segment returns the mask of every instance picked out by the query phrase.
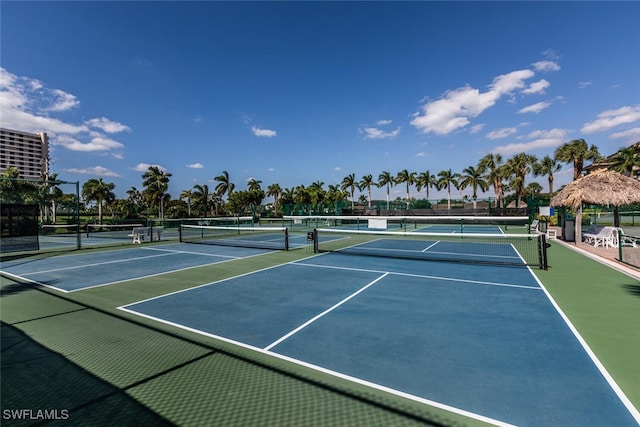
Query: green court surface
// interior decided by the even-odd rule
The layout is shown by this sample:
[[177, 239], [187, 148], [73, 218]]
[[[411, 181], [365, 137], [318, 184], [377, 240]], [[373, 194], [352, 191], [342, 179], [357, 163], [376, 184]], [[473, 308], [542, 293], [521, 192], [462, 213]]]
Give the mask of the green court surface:
[[[67, 293], [26, 283], [2, 274], [1, 282], [0, 317], [2, 321], [2, 360], [1, 406], [4, 425], [33, 425], [35, 421], [6, 417], [6, 409], [55, 409], [68, 414], [68, 418], [48, 424], [83, 425], [264, 425], [432, 425], [437, 426], [484, 425], [482, 421], [408, 399], [227, 342], [121, 311], [117, 307], [300, 259], [313, 255], [304, 248], [286, 252], [282, 251]], [[549, 271], [532, 269], [555, 302], [635, 408], [640, 408], [640, 328], [640, 282], [554, 242], [549, 250]], [[461, 388], [470, 388], [472, 384], [461, 384]]]

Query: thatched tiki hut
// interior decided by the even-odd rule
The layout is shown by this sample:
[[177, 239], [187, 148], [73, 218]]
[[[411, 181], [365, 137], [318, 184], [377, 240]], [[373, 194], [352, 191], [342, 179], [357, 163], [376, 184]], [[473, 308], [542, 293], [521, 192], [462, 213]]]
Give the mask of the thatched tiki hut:
[[581, 226], [582, 216], [582, 203], [614, 206], [614, 225], [619, 227], [619, 218], [618, 207], [640, 201], [640, 181], [612, 171], [604, 171], [587, 175], [576, 180], [566, 186], [555, 196], [551, 200], [550, 205], [555, 206], [566, 206], [574, 208], [577, 212], [576, 219], [576, 241], [580, 241], [582, 234]]

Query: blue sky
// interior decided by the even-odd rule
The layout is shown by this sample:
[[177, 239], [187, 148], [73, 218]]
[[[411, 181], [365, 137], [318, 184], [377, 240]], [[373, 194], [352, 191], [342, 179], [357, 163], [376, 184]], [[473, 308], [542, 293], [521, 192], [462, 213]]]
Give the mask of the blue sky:
[[[640, 140], [640, 2], [66, 2], [1, 2], [0, 126], [12, 129], [50, 134], [52, 170], [60, 179], [83, 182], [96, 176], [116, 184], [115, 193], [122, 198], [130, 187], [142, 188], [142, 173], [151, 165], [158, 165], [172, 174], [169, 191], [174, 197], [197, 184], [217, 185], [212, 179], [226, 169], [238, 189], [245, 189], [249, 178], [261, 180], [264, 189], [274, 182], [285, 189], [318, 181], [338, 185], [347, 174], [378, 176], [383, 171], [462, 171], [488, 153], [501, 153], [506, 159], [522, 151], [542, 158], [563, 143], [581, 137], [607, 155]], [[571, 164], [556, 175], [556, 188], [571, 181]], [[393, 187], [393, 198], [405, 196], [403, 187]], [[547, 189], [545, 177], [529, 177], [527, 182], [537, 181]], [[374, 198], [384, 199], [385, 189], [374, 190]], [[444, 194], [431, 191], [431, 199]]]

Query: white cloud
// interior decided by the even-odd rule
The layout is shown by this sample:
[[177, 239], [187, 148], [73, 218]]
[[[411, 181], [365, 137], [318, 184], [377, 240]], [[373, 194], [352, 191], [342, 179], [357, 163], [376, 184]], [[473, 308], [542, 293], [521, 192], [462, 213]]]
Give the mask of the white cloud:
[[275, 168], [271, 167], [266, 170], [269, 172], [274, 172], [275, 170]]
[[636, 127], [622, 132], [618, 132], [611, 135], [610, 138], [613, 139], [623, 139], [636, 140], [640, 140], [640, 127]]
[[472, 134], [476, 134], [480, 132], [485, 126], [485, 124], [479, 124], [472, 126], [469, 133]]
[[201, 163], [195, 163], [187, 165], [187, 168], [196, 169], [200, 169], [204, 168], [204, 165]]
[[334, 168], [334, 171], [338, 172], [341, 171], [342, 168], [338, 166]]
[[119, 177], [120, 175], [104, 167], [100, 166], [94, 166], [96, 167], [80, 168], [72, 168], [64, 169], [65, 172], [81, 174], [86, 175], [90, 175], [108, 177]]
[[108, 133], [117, 133], [126, 131], [128, 132], [132, 130], [129, 127], [118, 122], [112, 121], [105, 117], [91, 119], [85, 122], [88, 125], [93, 127], [98, 128]]
[[80, 141], [72, 136], [63, 134], [58, 136], [52, 144], [53, 145], [59, 145], [72, 151], [85, 152], [106, 151], [124, 148], [123, 144], [98, 134], [94, 134], [90, 141], [85, 143]]
[[276, 131], [268, 129], [264, 129], [253, 126], [252, 127], [252, 132], [253, 132], [255, 136], [262, 137], [267, 137], [269, 138], [277, 136]]
[[528, 141], [521, 143], [516, 143], [495, 147], [491, 152], [507, 155], [530, 151], [545, 148], [552, 148], [561, 145], [566, 139], [568, 132], [566, 129], [561, 129], [556, 128], [549, 130], [542, 130], [532, 132], [525, 137]]
[[505, 138], [513, 134], [517, 133], [517, 128], [513, 127], [509, 127], [511, 128], [504, 128], [495, 130], [490, 132], [486, 135], [488, 139], [492, 139], [490, 140]]
[[367, 127], [359, 129], [360, 132], [365, 134], [365, 139], [382, 139], [393, 138], [397, 136], [402, 128], [399, 127], [394, 130], [389, 132], [385, 132], [384, 130], [378, 128], [370, 127]]
[[540, 72], [553, 71], [559, 71], [561, 68], [556, 62], [547, 60], [542, 60], [544, 61], [539, 61], [532, 64], [535, 70]]
[[132, 170], [140, 172], [147, 172], [150, 167], [156, 167], [165, 172], [168, 170], [160, 165], [154, 164], [140, 163], [135, 166]]
[[44, 111], [57, 112], [67, 111], [68, 110], [79, 106], [79, 102], [75, 96], [58, 89], [54, 89], [50, 91], [53, 98], [51, 105], [47, 106], [43, 109]]
[[392, 123], [392, 120], [379, 120], [376, 124], [380, 126], [383, 126], [388, 125]]
[[592, 85], [592, 81], [582, 81], [584, 82], [579, 82], [578, 87], [581, 89], [585, 88]]
[[543, 101], [528, 106], [523, 108], [517, 111], [519, 112], [516, 112], [520, 114], [529, 113], [536, 113], [536, 114], [542, 111], [552, 105], [551, 102]]
[[527, 94], [531, 94], [544, 93], [546, 89], [550, 86], [550, 84], [547, 80], [543, 79], [539, 81], [532, 83], [528, 88], [523, 90], [522, 93]]
[[598, 118], [591, 122], [585, 123], [580, 132], [587, 134], [604, 131], [608, 130], [619, 125], [633, 123], [640, 120], [640, 104], [633, 106], [626, 106], [613, 110], [608, 110], [598, 114]]
[[[101, 133], [91, 130], [90, 126], [108, 133], [130, 131], [128, 127], [104, 117], [90, 120], [81, 124], [66, 122], [50, 115], [78, 107], [81, 103], [75, 96], [59, 89], [50, 89], [37, 80], [15, 75], [0, 67], [0, 108], [2, 112], [2, 126], [7, 128], [20, 130], [33, 133], [44, 132], [49, 134], [51, 146], [61, 146], [73, 151], [89, 152], [102, 151], [111, 151], [123, 148], [123, 144], [107, 137]], [[112, 154], [117, 158], [121, 158], [121, 154]]]
[[448, 91], [438, 100], [427, 102], [422, 108], [422, 112], [415, 113], [411, 124], [424, 133], [433, 132], [442, 136], [464, 127], [470, 123], [469, 117], [476, 117], [489, 108], [495, 105], [502, 96], [508, 95], [517, 90], [525, 88], [525, 80], [535, 76], [533, 71], [525, 69], [515, 71], [496, 77], [485, 93], [468, 85], [460, 88]]

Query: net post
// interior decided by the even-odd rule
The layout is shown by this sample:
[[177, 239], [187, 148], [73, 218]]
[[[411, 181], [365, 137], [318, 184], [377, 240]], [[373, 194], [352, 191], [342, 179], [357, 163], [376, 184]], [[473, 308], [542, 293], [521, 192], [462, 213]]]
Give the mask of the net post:
[[285, 251], [288, 251], [289, 249], [289, 234], [288, 229], [286, 226], [284, 230], [285, 240]]
[[182, 229], [183, 231], [182, 225], [181, 223], [178, 228], [179, 236], [179, 242], [183, 242], [183, 236]]
[[318, 237], [318, 233], [317, 229], [314, 228], [313, 232], [313, 245], [314, 253], [318, 253], [319, 252]]
[[548, 266], [547, 249], [548, 245], [546, 242], [546, 235], [542, 233], [538, 235], [538, 246], [539, 262], [540, 268], [544, 270], [548, 270]]

